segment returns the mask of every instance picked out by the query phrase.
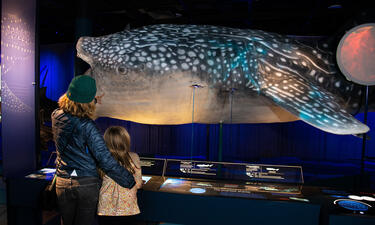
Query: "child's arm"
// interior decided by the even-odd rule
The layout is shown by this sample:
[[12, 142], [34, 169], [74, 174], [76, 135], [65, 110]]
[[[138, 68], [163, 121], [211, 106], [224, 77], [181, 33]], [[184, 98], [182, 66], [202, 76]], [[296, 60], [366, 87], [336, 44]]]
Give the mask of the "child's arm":
[[134, 178], [136, 183], [135, 187], [138, 189], [140, 189], [141, 188], [143, 183], [142, 178], [141, 166], [140, 159], [137, 153], [131, 152], [132, 161], [133, 161], [136, 167], [135, 170]]

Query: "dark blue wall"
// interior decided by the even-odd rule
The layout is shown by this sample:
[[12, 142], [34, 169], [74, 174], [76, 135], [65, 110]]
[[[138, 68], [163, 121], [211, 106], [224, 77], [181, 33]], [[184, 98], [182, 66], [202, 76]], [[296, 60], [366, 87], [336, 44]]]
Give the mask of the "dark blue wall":
[[70, 82], [74, 75], [74, 61], [75, 53], [73, 44], [68, 43], [66, 44], [42, 45], [40, 48], [40, 68], [41, 72], [40, 79], [40, 87], [47, 87], [46, 93], [46, 97], [52, 100], [57, 101], [60, 96], [65, 93], [67, 89]]
[[[298, 164], [298, 159], [308, 161], [319, 161], [354, 162], [361, 159], [362, 139], [351, 135], [335, 135], [321, 131], [301, 121], [296, 122], [264, 124], [223, 124], [223, 161], [241, 162], [270, 161], [274, 158], [289, 160], [293, 160]], [[96, 121], [103, 132], [109, 125], [120, 125], [126, 127], [132, 136], [132, 146], [134, 150], [142, 154], [151, 156], [156, 155], [161, 157], [168, 156], [174, 158], [190, 158], [192, 149], [193, 158], [209, 160], [218, 160], [219, 136], [219, 125], [194, 124], [193, 138], [192, 137], [192, 124], [169, 126], [171, 125], [147, 125], [107, 118], [100, 118]], [[371, 130], [369, 134], [371, 137], [375, 137], [375, 113], [370, 113], [368, 119]], [[367, 143], [367, 156], [375, 157], [375, 141], [370, 139]], [[193, 147], [191, 147], [191, 142], [193, 140]]]

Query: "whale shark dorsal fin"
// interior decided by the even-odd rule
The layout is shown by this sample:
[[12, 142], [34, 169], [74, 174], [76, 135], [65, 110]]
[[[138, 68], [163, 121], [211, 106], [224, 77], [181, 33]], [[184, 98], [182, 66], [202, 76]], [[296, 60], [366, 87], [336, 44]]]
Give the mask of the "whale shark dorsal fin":
[[356, 119], [339, 106], [338, 100], [334, 95], [300, 75], [290, 72], [282, 70], [277, 70], [277, 67], [270, 68], [265, 61], [259, 63], [259, 71], [261, 94], [262, 94], [271, 99], [277, 104], [305, 122], [319, 129], [336, 134], [359, 134], [368, 132], [369, 130], [368, 126], [367, 126]]

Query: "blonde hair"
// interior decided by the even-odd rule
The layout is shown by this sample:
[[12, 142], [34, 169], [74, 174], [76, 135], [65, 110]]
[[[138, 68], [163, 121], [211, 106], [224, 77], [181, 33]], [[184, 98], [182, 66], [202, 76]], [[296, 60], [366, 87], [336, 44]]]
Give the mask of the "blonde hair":
[[[130, 147], [131, 141], [130, 136], [126, 129], [124, 127], [118, 126], [112, 126], [108, 128], [107, 128], [104, 134], [104, 139], [113, 157], [124, 167], [130, 172], [133, 174], [135, 173], [135, 168], [138, 168], [133, 161], [129, 153], [130, 151]], [[99, 173], [101, 177], [103, 177], [103, 173], [99, 169]]]
[[96, 107], [94, 101], [93, 101], [89, 103], [81, 103], [75, 102], [69, 99], [65, 93], [64, 95], [63, 95], [59, 98], [58, 103], [59, 106], [64, 112], [69, 113], [75, 116], [83, 118], [86, 117], [93, 119], [95, 118], [95, 113]]

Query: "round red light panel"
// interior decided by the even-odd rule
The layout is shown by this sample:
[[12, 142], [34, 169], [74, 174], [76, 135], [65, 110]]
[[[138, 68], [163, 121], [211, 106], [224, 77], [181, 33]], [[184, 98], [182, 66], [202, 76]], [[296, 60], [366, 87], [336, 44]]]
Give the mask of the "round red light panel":
[[375, 84], [375, 23], [367, 23], [355, 27], [349, 30], [343, 37], [340, 41], [337, 49], [336, 56], [338, 65], [341, 71], [346, 77], [349, 80], [354, 82], [358, 84], [370, 86]]

